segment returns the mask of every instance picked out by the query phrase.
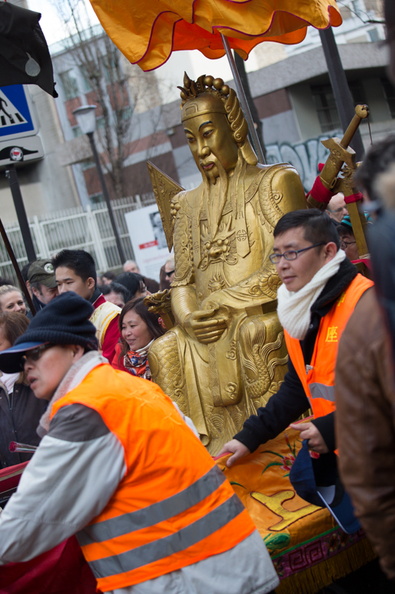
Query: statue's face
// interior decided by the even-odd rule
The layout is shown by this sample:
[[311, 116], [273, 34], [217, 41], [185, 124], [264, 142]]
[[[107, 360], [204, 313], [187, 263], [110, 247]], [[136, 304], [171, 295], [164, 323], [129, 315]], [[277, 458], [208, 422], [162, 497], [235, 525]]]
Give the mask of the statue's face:
[[219, 162], [229, 175], [234, 171], [238, 158], [238, 148], [234, 139], [225, 114], [217, 111], [210, 112], [208, 108], [213, 104], [218, 106], [218, 99], [206, 96], [205, 98], [200, 98], [193, 102], [189, 102], [190, 107], [193, 107], [192, 103], [196, 105], [196, 115], [187, 119], [183, 124], [188, 142], [195, 161], [201, 171], [203, 171], [210, 183], [214, 183], [219, 176], [219, 172], [217, 164]]

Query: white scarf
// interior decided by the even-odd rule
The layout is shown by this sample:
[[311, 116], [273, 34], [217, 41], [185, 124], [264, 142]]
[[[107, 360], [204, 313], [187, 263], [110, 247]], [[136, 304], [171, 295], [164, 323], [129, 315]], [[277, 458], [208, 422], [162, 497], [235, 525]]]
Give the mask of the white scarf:
[[90, 351], [85, 354], [71, 367], [62, 380], [50, 401], [48, 408], [41, 418], [37, 430], [38, 435], [42, 437], [49, 431], [50, 414], [54, 402], [58, 400], [70, 391], [79, 385], [84, 378], [96, 367], [104, 363], [108, 363], [108, 360], [99, 354], [98, 351]]
[[310, 309], [322, 291], [328, 280], [338, 272], [341, 262], [347, 257], [343, 250], [339, 249], [334, 258], [322, 267], [307, 284], [298, 291], [294, 292], [288, 290], [284, 284], [281, 285], [277, 293], [278, 303], [277, 312], [281, 324], [291, 337], [301, 340], [305, 337], [307, 331], [310, 323], [311, 312]]
[[7, 394], [11, 394], [13, 390], [15, 384], [21, 374], [22, 373], [19, 372], [10, 374], [6, 373], [2, 373], [1, 375], [1, 379], [0, 381], [4, 384], [5, 388], [6, 386]]

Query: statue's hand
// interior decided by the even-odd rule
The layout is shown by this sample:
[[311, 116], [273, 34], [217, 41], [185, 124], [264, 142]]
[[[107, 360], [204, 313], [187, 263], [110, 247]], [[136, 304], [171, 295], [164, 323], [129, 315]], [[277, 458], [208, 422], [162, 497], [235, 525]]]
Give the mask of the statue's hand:
[[200, 342], [204, 344], [208, 344], [218, 340], [226, 329], [228, 324], [228, 318], [225, 314], [218, 315], [218, 307], [213, 307], [204, 310], [200, 310], [190, 313], [186, 318], [184, 324], [186, 330], [191, 337], [195, 338]]

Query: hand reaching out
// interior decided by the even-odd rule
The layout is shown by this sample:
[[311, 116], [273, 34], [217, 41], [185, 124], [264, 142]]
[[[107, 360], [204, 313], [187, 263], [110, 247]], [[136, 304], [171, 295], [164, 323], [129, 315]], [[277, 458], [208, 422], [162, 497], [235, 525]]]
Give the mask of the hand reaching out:
[[243, 444], [239, 441], [235, 439], [232, 439], [224, 445], [220, 452], [216, 457], [219, 457], [231, 452], [233, 454], [226, 462], [226, 466], [230, 468], [237, 461], [246, 455], [251, 453], [249, 449]]

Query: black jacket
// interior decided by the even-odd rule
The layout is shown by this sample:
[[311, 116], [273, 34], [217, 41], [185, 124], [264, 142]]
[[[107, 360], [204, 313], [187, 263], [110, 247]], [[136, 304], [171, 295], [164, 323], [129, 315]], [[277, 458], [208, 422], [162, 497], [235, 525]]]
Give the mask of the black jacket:
[[[287, 428], [290, 423], [294, 422], [305, 412], [309, 409], [310, 405], [302, 385], [291, 361], [289, 360], [287, 372], [278, 392], [270, 398], [266, 406], [258, 409], [257, 414], [250, 417], [244, 424], [243, 428], [234, 438], [245, 445], [252, 452], [261, 444], [275, 437]], [[321, 319], [326, 315], [340, 296], [355, 277], [357, 273], [355, 266], [346, 259], [341, 264], [339, 270], [326, 284], [323, 290], [311, 308], [311, 322], [305, 337], [300, 343], [306, 364], [310, 364]], [[333, 452], [336, 448], [334, 432], [334, 413], [312, 420], [320, 432], [329, 450]]]
[[7, 394], [3, 386], [0, 382], [0, 468], [2, 468], [20, 463], [29, 460], [33, 454], [17, 453], [13, 453], [9, 451], [9, 442], [14, 441], [38, 446], [40, 439], [36, 432], [39, 421], [48, 406], [48, 402], [35, 397], [30, 387], [23, 383], [15, 383], [12, 394]]

